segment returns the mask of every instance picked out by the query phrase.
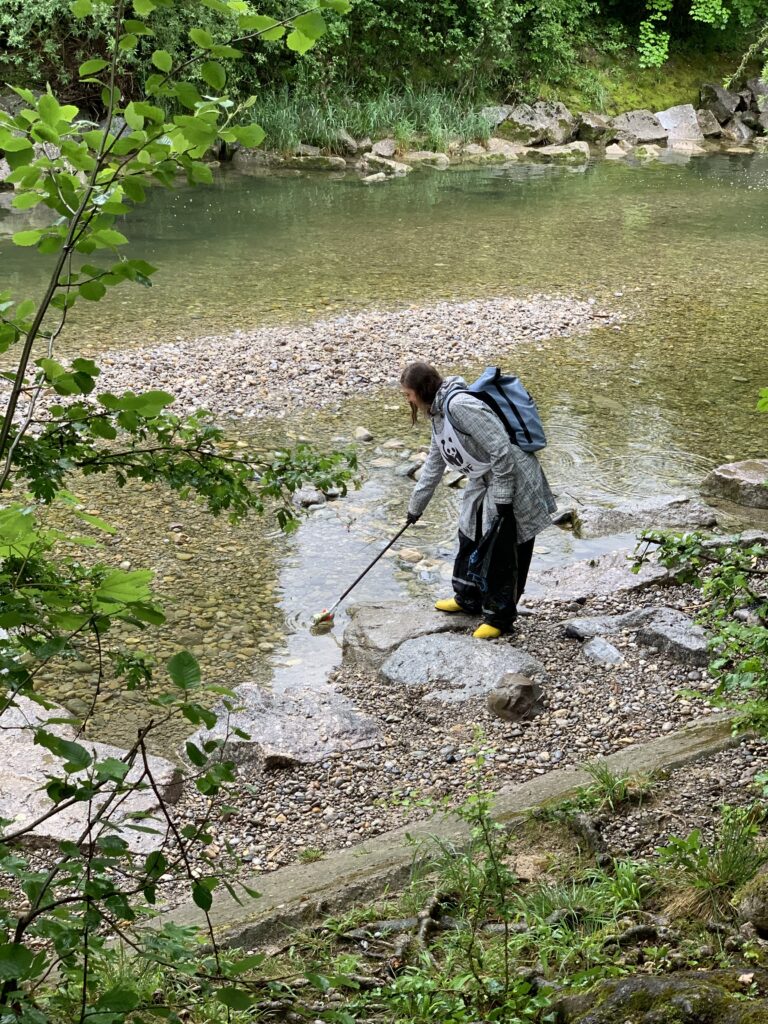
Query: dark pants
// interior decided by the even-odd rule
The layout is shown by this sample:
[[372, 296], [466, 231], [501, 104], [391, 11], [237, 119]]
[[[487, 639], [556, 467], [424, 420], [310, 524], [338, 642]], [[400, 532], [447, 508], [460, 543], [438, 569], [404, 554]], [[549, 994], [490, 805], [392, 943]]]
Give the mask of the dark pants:
[[509, 630], [517, 617], [517, 604], [524, 591], [534, 547], [535, 537], [523, 543], [517, 543], [517, 524], [513, 515], [502, 517], [486, 579], [484, 591], [468, 577], [469, 560], [482, 536], [482, 517], [479, 513], [475, 538], [471, 539], [459, 532], [459, 550], [454, 564], [453, 583], [455, 598], [463, 609], [471, 613], [481, 613], [484, 622], [501, 630]]

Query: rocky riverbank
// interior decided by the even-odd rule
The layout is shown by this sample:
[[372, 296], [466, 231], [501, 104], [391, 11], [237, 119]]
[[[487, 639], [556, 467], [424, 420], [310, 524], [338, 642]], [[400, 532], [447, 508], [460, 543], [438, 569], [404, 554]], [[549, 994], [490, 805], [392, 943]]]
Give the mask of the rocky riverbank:
[[168, 344], [149, 349], [109, 352], [98, 360], [102, 370], [100, 390], [165, 389], [176, 395], [178, 406], [188, 409], [204, 407], [222, 417], [250, 418], [266, 416], [283, 417], [295, 410], [337, 406], [346, 398], [357, 397], [397, 383], [402, 366], [415, 359], [427, 359], [443, 367], [494, 356], [520, 345], [555, 337], [563, 337], [620, 321], [620, 314], [599, 308], [593, 298], [586, 301], [566, 296], [535, 295], [525, 299], [502, 298], [461, 302], [446, 302], [391, 311], [371, 311], [303, 324], [272, 326]]
[[[486, 695], [493, 681], [477, 677], [475, 692], [441, 696], [432, 685], [395, 685], [371, 664], [348, 657], [329, 683], [379, 729], [378, 738], [365, 749], [339, 751], [313, 765], [250, 757], [225, 800], [235, 812], [226, 817], [213, 812], [211, 858], [220, 863], [231, 857], [232, 871], [270, 871], [293, 861], [316, 859], [325, 851], [347, 847], [395, 827], [428, 816], [441, 801], [454, 806], [479, 785], [493, 789], [587, 761], [670, 732], [711, 711], [703, 700], [682, 691], [693, 691], [705, 698], [713, 686], [697, 652], [655, 647], [634, 628], [618, 628], [609, 638], [620, 659], [614, 663], [591, 659], [584, 643], [566, 632], [566, 622], [577, 617], [620, 614], [643, 609], [653, 616], [662, 608], [682, 619], [696, 611], [699, 594], [685, 587], [661, 585], [580, 603], [541, 604], [520, 620], [513, 634], [490, 646], [501, 661], [519, 658], [519, 651], [539, 663], [545, 676], [543, 707], [533, 719], [511, 725], [490, 712]], [[768, 764], [762, 745], [751, 758], [722, 756], [713, 770], [729, 794], [748, 781], [745, 774]], [[703, 787], [699, 794], [688, 794], [685, 828], [700, 814], [712, 815], [712, 791]], [[178, 806], [183, 821], [201, 821], [207, 812], [205, 799], [189, 789]], [[632, 828], [626, 836], [616, 835], [618, 843], [634, 841]]]

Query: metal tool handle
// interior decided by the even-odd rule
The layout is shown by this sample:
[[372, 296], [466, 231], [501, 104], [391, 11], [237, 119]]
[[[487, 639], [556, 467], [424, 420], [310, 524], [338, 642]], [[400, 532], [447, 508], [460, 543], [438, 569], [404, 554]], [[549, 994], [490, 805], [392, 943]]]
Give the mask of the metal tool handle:
[[405, 531], [411, 523], [407, 522], [395, 535], [376, 557], [353, 582], [328, 611], [326, 614], [331, 615], [342, 602], [383, 556], [389, 550]]

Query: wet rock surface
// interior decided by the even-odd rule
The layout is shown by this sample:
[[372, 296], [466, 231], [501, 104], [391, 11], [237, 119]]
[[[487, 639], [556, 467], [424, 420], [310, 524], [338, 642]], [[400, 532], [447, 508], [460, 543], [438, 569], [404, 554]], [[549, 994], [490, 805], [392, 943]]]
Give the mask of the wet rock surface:
[[652, 529], [693, 529], [713, 526], [716, 522], [716, 513], [712, 508], [693, 498], [683, 495], [669, 496], [663, 495], [640, 500], [623, 502], [611, 507], [587, 507], [576, 510], [574, 514], [574, 532], [580, 537], [596, 537]]
[[752, 459], [722, 465], [711, 471], [702, 481], [702, 494], [725, 499], [751, 508], [768, 508], [768, 459]]
[[423, 700], [449, 702], [465, 701], [487, 693], [493, 687], [500, 676], [507, 672], [519, 673], [541, 682], [546, 681], [547, 674], [542, 663], [511, 645], [476, 641], [471, 636], [443, 635], [429, 635], [405, 641], [381, 666], [379, 679], [394, 686], [414, 687], [423, 690]]
[[[15, 706], [3, 712], [0, 733], [0, 760], [3, 765], [3, 783], [0, 789], [0, 817], [12, 821], [11, 830], [23, 827], [45, 815], [52, 806], [45, 789], [49, 775], [64, 776], [63, 761], [42, 746], [35, 744], [30, 726], [40, 726], [51, 718], [67, 719], [65, 709], [53, 707], [46, 711], [27, 698], [18, 695]], [[160, 816], [160, 803], [151, 788], [137, 790], [119, 802], [111, 817], [116, 827], [115, 833], [125, 840], [134, 852], [147, 853], [163, 844], [165, 832], [164, 822]], [[94, 815], [112, 791], [109, 785], [91, 803], [79, 802], [63, 809], [34, 828], [29, 842], [44, 845], [66, 841], [79, 842], [88, 827], [89, 814]], [[181, 796], [181, 774], [177, 766], [162, 758], [149, 755], [148, 764], [163, 801], [174, 804]], [[45, 729], [62, 739], [76, 742], [86, 749], [94, 760], [123, 759], [128, 751], [79, 736], [73, 725], [57, 724]], [[126, 825], [131, 816], [141, 812], [149, 817], [141, 824], [158, 829], [158, 835], [134, 830]], [[144, 772], [140, 757], [126, 776], [128, 782], [137, 782]]]
[[475, 628], [475, 619], [461, 613], [447, 614], [436, 611], [432, 605], [425, 602], [382, 601], [353, 605], [349, 608], [350, 621], [345, 630], [343, 640], [344, 660], [346, 664], [379, 668], [404, 641], [432, 634], [459, 631], [465, 632], [470, 627]]
[[653, 647], [675, 660], [695, 666], [705, 666], [708, 662], [708, 647], [705, 633], [702, 627], [695, 625], [689, 617], [673, 609], [660, 609], [655, 616], [638, 631], [637, 639], [640, 644]]

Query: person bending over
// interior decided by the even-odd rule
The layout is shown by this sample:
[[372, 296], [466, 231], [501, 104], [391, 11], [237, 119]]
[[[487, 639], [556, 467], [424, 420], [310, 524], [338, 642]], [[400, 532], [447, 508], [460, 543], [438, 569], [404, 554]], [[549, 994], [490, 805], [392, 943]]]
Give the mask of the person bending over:
[[458, 523], [459, 547], [453, 570], [453, 597], [437, 601], [435, 608], [448, 613], [461, 611], [482, 616], [482, 622], [472, 635], [481, 639], [493, 639], [510, 630], [517, 616], [517, 604], [525, 587], [536, 535], [549, 526], [556, 503], [535, 454], [524, 452], [511, 441], [501, 420], [483, 401], [466, 392], [467, 384], [460, 376], [442, 377], [436, 368], [422, 361], [406, 365], [399, 382], [411, 409], [412, 422], [416, 424], [419, 412], [430, 417], [432, 443], [419, 480], [409, 500], [407, 519], [410, 524], [419, 520], [448, 466], [468, 476]]

